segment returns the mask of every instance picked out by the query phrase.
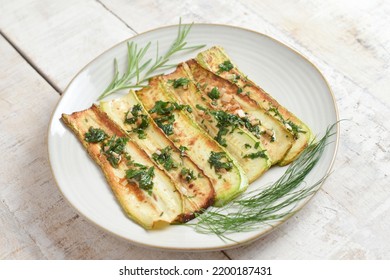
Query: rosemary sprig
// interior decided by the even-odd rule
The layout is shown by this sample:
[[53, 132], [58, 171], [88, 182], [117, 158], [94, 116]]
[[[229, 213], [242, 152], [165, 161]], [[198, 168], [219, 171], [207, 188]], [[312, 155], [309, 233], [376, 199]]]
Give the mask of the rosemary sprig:
[[303, 182], [306, 176], [314, 167], [320, 158], [327, 143], [329, 138], [334, 134], [332, 131], [335, 125], [332, 125], [327, 129], [325, 134], [319, 141], [311, 143], [305, 150], [298, 159], [291, 164], [283, 175], [276, 182], [262, 190], [256, 190], [246, 194], [221, 208], [216, 208], [209, 210], [198, 216], [198, 220], [196, 224], [191, 224], [198, 233], [214, 233], [222, 239], [230, 239], [225, 235], [230, 233], [251, 231], [259, 228], [262, 224], [266, 224], [272, 221], [277, 221], [295, 213], [295, 208], [296, 204], [317, 191], [321, 183], [326, 179], [326, 175], [312, 185], [298, 188]]
[[193, 51], [204, 47], [206, 45], [187, 46], [187, 42], [185, 41], [191, 29], [193, 24], [187, 25], [182, 25], [180, 18], [177, 37], [164, 55], [159, 55], [159, 45], [157, 40], [156, 55], [154, 61], [149, 58], [146, 62], [142, 62], [151, 45], [150, 41], [143, 47], [139, 49], [137, 44], [133, 42], [127, 44], [127, 67], [125, 72], [121, 77], [119, 74], [117, 59], [114, 59], [114, 76], [112, 81], [99, 97], [98, 101], [120, 90], [132, 88], [138, 88], [146, 86], [146, 82], [154, 75], [157, 70], [164, 70], [177, 66], [175, 65], [168, 65], [169, 59], [175, 54], [184, 51]]

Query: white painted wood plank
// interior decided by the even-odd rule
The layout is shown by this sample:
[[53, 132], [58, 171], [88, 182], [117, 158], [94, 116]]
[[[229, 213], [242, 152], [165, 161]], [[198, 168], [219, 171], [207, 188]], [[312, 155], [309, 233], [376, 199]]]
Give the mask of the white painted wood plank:
[[[254, 13], [276, 27], [313, 55], [321, 59], [323, 63], [335, 68], [347, 77], [364, 88], [373, 87], [378, 81], [382, 81], [387, 76], [387, 85], [389, 85], [390, 71], [389, 67], [390, 59], [390, 37], [386, 31], [390, 28], [390, 1], [339, 1], [335, 0], [323, 2], [319, 1], [308, 2], [304, 1], [297, 1], [267, 0], [263, 1], [249, 0], [242, 2], [249, 8], [253, 9]], [[389, 102], [388, 95], [377, 92], [378, 98], [385, 98]]]
[[67, 1], [33, 0], [7, 1], [1, 0], [0, 5], [1, 9], [0, 28], [7, 38], [17, 46], [34, 65], [59, 89], [63, 90], [74, 76], [88, 63], [97, 56], [117, 43], [131, 37], [134, 33], [124, 24], [99, 3], [92, 0], [83, 1], [71, 0]]
[[56, 186], [50, 170], [47, 153], [47, 127], [51, 113], [60, 97], [46, 82], [4, 39], [0, 36], [0, 51], [2, 58], [0, 65], [0, 152], [2, 159], [0, 170], [0, 258], [15, 259], [175, 259], [227, 259], [221, 252], [194, 253], [169, 252], [147, 249], [135, 246], [123, 240], [113, 236], [98, 228], [78, 215], [64, 199]]
[[0, 224], [2, 228], [0, 236], [0, 259], [33, 259], [38, 258], [43, 260], [44, 256], [34, 241], [27, 232], [23, 231], [17, 221], [9, 210], [5, 203], [2, 201], [0, 201]]
[[341, 118], [350, 120], [342, 123], [341, 142], [333, 174], [325, 183], [321, 192], [296, 216], [287, 223], [267, 236], [252, 244], [242, 248], [226, 251], [231, 258], [250, 259], [341, 259], [390, 258], [390, 248], [386, 239], [390, 232], [390, 205], [389, 177], [390, 125], [389, 121], [390, 95], [389, 62], [390, 36], [383, 31], [390, 29], [388, 1], [333, 1], [324, 3], [319, 1], [207, 1], [165, 1], [155, 0], [146, 2], [138, 1], [130, 3], [124, 0], [101, 0], [104, 4], [138, 32], [149, 30], [161, 25], [176, 24], [180, 15], [184, 22], [200, 22], [233, 24], [267, 34], [285, 43], [302, 53], [318, 66], [331, 85], [338, 103]]
[[246, 17], [248, 9], [237, 0], [230, 1], [218, 0], [211, 1], [205, 0], [175, 0], [167, 1], [161, 0], [139, 1], [113, 0], [98, 0], [116, 14], [136, 31], [139, 33], [162, 26], [176, 24], [178, 24], [180, 17], [184, 23], [211, 23], [232, 24], [237, 23], [238, 17]]

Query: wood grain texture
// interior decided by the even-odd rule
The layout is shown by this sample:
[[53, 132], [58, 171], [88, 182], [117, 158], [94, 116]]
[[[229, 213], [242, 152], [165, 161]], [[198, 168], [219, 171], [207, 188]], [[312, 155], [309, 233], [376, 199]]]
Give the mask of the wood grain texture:
[[0, 139], [3, 163], [0, 167], [0, 259], [155, 259], [227, 259], [221, 252], [201, 253], [188, 253], [157, 251], [138, 247], [111, 235], [93, 225], [80, 216], [73, 209], [64, 199], [56, 186], [50, 170], [47, 153], [47, 127], [51, 113], [59, 98], [54, 89], [49, 86], [37, 72], [32, 69], [4, 39], [0, 37], [0, 52], [2, 56], [0, 67]]
[[337, 70], [359, 85], [369, 86], [376, 83], [379, 78], [383, 76], [383, 71], [390, 73], [388, 68], [390, 43], [387, 36], [383, 36], [383, 32], [389, 25], [390, 6], [382, 1], [338, 1], [318, 2], [288, 1], [260, 1], [250, 0], [245, 2], [245, 6], [251, 7], [256, 11], [267, 11], [258, 14], [295, 40], [302, 46], [310, 51], [319, 53], [323, 63], [328, 65], [337, 66]]
[[240, 20], [238, 18], [247, 16], [249, 11], [241, 2], [236, 0], [228, 1], [218, 0], [214, 1], [202, 0], [197, 0], [193, 1], [189, 0], [177, 0], [169, 1], [159, 0], [141, 1], [111, 0], [98, 0], [102, 3], [110, 10], [118, 16], [138, 33], [144, 32], [161, 26], [178, 24], [180, 17], [184, 23], [208, 23], [233, 24]]
[[46, 152], [46, 130], [50, 115], [58, 99], [58, 94], [43, 78], [61, 92], [73, 76], [88, 62], [106, 49], [132, 35], [165, 25], [176, 24], [181, 16], [183, 22], [214, 23], [236, 25], [270, 35], [301, 53], [316, 65], [328, 81], [334, 93], [342, 121], [339, 149], [332, 173], [319, 193], [298, 214], [266, 236], [247, 246], [225, 251], [231, 259], [390, 259], [390, 191], [389, 187], [390, 157], [390, 35], [386, 31], [390, 29], [390, 5], [388, 1], [271, 1], [240, 0], [228, 1], [185, 0], [164, 1], [160, 0], [140, 1], [114, 0], [59, 1], [37, 0], [8, 1], [0, 0], [0, 30], [40, 73], [38, 73], [1, 38], [0, 43], [0, 131], [1, 151], [5, 162], [10, 163], [0, 167], [0, 258], [15, 259], [29, 258], [132, 259], [225, 259], [223, 253], [175, 253], [139, 248], [105, 233], [80, 217], [65, 201], [58, 191], [52, 178]]
[[45, 0], [41, 1], [31, 0], [9, 1], [0, 0], [1, 9], [0, 28], [3, 33], [48, 80], [60, 91], [64, 90], [67, 85], [80, 69], [101, 53], [115, 44], [135, 35], [130, 29], [99, 3], [93, 0], [81, 1], [74, 0], [66, 1], [55, 1]]

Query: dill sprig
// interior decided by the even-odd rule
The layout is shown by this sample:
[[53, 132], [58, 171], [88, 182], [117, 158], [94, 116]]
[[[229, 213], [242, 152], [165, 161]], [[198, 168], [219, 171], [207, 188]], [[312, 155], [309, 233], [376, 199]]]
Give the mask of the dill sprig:
[[135, 42], [127, 43], [127, 67], [124, 74], [121, 77], [119, 74], [117, 58], [114, 59], [114, 76], [112, 81], [99, 97], [98, 101], [118, 91], [125, 89], [144, 87], [149, 79], [154, 75], [157, 70], [165, 70], [176, 66], [177, 65], [167, 64], [169, 60], [174, 54], [184, 51], [193, 51], [204, 47], [206, 45], [187, 46], [187, 42], [185, 41], [192, 27], [193, 23], [189, 25], [182, 25], [180, 18], [178, 29], [178, 33], [176, 38], [164, 55], [160, 55], [158, 41], [156, 43], [157, 46], [156, 51], [155, 59], [148, 59], [147, 61], [143, 62], [145, 56], [151, 46], [151, 42], [149, 42], [143, 47], [139, 48]]
[[197, 223], [190, 225], [195, 227], [195, 230], [200, 233], [213, 233], [223, 239], [229, 239], [226, 234], [238, 232], [245, 232], [258, 229], [261, 225], [269, 223], [273, 221], [279, 221], [295, 213], [297, 203], [301, 201], [317, 191], [322, 182], [326, 179], [326, 175], [310, 186], [305, 186], [298, 188], [319, 160], [330, 137], [334, 134], [332, 131], [335, 125], [328, 127], [325, 134], [319, 141], [311, 143], [303, 152], [299, 158], [290, 165], [282, 176], [275, 182], [264, 189], [252, 191], [244, 195], [221, 208], [214, 208], [199, 215]]

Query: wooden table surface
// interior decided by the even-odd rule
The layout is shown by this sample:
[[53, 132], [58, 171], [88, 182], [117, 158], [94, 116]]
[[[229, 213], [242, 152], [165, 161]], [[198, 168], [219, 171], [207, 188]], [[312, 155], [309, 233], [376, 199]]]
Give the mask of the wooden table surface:
[[[344, 1], [220, 0], [177, 0], [173, 1], [151, 0], [97, 0], [20, 0], [14, 1], [0, 0], [0, 152], [2, 160], [0, 167], [0, 259], [390, 259], [390, 61], [390, 1]], [[334, 93], [341, 118], [351, 120], [342, 122], [339, 148], [332, 173], [318, 193], [303, 210], [270, 234], [249, 245], [225, 251], [207, 252], [169, 252], [137, 247], [98, 228], [77, 214], [60, 193], [52, 176], [47, 151], [47, 130], [51, 114], [67, 85], [83, 66], [110, 47], [132, 36], [157, 27], [178, 23], [180, 16], [185, 23], [218, 23], [239, 26], [266, 34], [286, 44], [304, 55], [318, 67], [330, 84]]]

